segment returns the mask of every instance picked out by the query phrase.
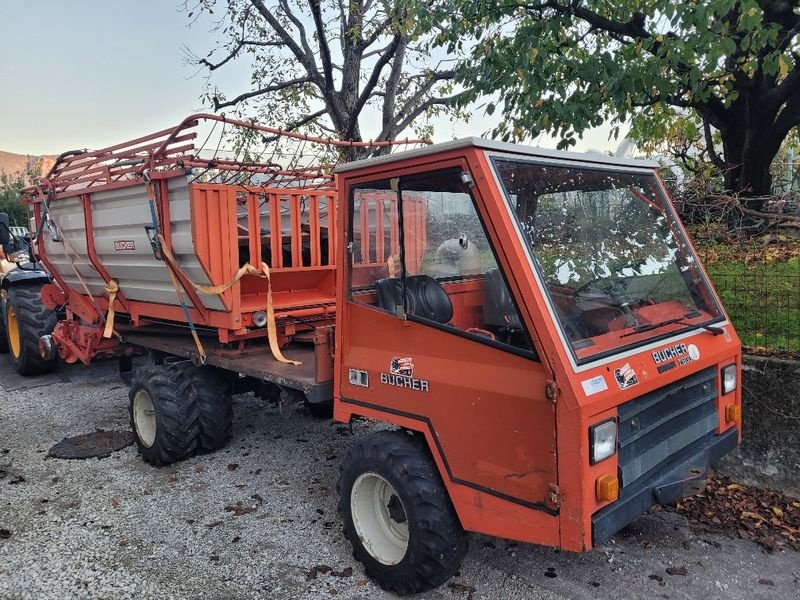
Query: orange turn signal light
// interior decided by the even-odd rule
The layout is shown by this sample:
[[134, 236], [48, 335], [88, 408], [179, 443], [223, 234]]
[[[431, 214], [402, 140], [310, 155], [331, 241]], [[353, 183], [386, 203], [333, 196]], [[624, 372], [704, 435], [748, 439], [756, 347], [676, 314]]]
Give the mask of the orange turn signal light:
[[735, 404], [725, 406], [725, 417], [728, 422], [736, 422], [740, 421], [741, 417], [741, 407]]
[[598, 501], [603, 502], [616, 500], [619, 496], [619, 483], [617, 478], [607, 474], [604, 474], [597, 478], [596, 483], [596, 496]]

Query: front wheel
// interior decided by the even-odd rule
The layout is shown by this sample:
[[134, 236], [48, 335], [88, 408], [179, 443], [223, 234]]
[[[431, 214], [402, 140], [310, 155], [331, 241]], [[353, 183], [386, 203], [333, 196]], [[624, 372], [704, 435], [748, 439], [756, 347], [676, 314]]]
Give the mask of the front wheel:
[[443, 483], [422, 439], [403, 431], [382, 431], [369, 436], [350, 448], [342, 463], [337, 488], [340, 497], [339, 511], [344, 520], [344, 533], [352, 545], [355, 558], [363, 563], [367, 574], [386, 590], [402, 595], [417, 593], [437, 587], [456, 573], [466, 552], [466, 539]]

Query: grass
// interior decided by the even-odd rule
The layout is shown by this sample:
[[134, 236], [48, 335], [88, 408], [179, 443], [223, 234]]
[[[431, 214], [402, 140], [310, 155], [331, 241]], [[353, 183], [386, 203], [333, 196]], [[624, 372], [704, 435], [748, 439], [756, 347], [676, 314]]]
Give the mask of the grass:
[[796, 353], [800, 354], [800, 259], [795, 258], [785, 261], [766, 261], [748, 262], [727, 258], [704, 263], [709, 275], [744, 345], [752, 347]]

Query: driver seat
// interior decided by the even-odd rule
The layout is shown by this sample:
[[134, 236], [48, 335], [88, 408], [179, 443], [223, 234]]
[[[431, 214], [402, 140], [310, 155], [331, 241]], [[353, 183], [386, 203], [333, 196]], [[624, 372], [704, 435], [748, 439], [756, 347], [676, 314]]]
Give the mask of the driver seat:
[[502, 275], [498, 268], [490, 268], [485, 272], [484, 293], [484, 320], [487, 325], [504, 328], [508, 331], [516, 331], [522, 328], [520, 319]]
[[[453, 318], [453, 308], [450, 298], [444, 289], [434, 278], [427, 275], [414, 275], [405, 277], [405, 303], [406, 313], [438, 323], [445, 324]], [[378, 280], [376, 286], [379, 307], [393, 314], [397, 314], [397, 308], [403, 306], [403, 288], [402, 279], [390, 277]]]

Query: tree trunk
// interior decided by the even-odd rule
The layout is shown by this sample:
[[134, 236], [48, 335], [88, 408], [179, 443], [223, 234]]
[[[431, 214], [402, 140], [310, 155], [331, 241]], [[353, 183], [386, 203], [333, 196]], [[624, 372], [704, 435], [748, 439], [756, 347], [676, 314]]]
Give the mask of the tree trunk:
[[763, 197], [771, 195], [772, 183], [771, 166], [780, 146], [780, 142], [776, 143], [768, 137], [768, 126], [747, 128], [744, 124], [735, 124], [720, 130], [723, 143], [724, 161], [727, 165], [724, 175], [726, 189], [741, 195], [743, 203], [749, 208], [760, 211], [764, 202]]

